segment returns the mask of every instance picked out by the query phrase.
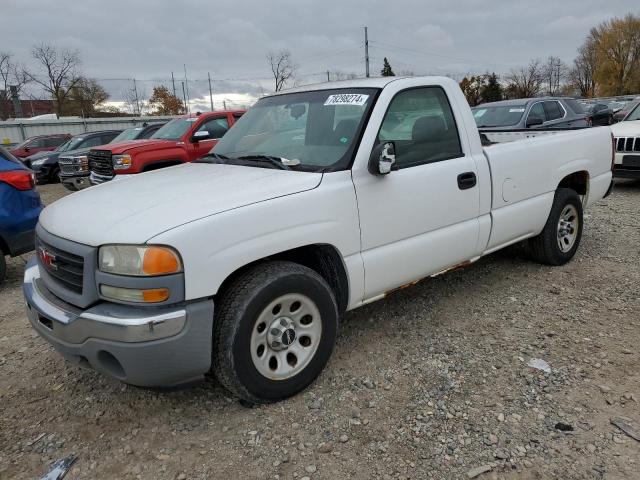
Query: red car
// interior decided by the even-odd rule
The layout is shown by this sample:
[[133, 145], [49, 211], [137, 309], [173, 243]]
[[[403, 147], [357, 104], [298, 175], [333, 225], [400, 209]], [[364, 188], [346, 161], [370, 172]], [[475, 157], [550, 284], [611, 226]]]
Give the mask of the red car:
[[91, 150], [88, 156], [91, 184], [95, 185], [111, 180], [117, 175], [126, 175], [139, 173], [197, 160], [207, 154], [226, 132], [244, 112], [244, 110], [234, 110], [187, 115], [171, 120], [146, 140], [136, 140], [106, 145], [100, 148]]
[[67, 141], [72, 136], [69, 134], [55, 134], [53, 135], [47, 135], [31, 137], [13, 148], [10, 153], [19, 158], [24, 158], [39, 152], [48, 151], [52, 151]]

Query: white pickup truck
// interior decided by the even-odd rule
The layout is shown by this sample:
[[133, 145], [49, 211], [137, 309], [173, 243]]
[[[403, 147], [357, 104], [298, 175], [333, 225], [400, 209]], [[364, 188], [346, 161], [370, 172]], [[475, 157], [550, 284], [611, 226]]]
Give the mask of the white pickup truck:
[[75, 193], [44, 209], [37, 230], [37, 256], [26, 267], [23, 287], [29, 320], [38, 333], [69, 359], [120, 380], [140, 386], [174, 385], [198, 379], [212, 370], [222, 384], [239, 397], [251, 402], [273, 402], [295, 394], [310, 384], [323, 369], [333, 349], [341, 313], [382, 298], [401, 287], [476, 260], [507, 245], [525, 240], [534, 259], [548, 265], [562, 265], [575, 255], [583, 230], [583, 210], [607, 195], [612, 181], [612, 136], [607, 126], [482, 148], [472, 113], [456, 82], [442, 77], [361, 79], [304, 87], [262, 98], [237, 123], [207, 157], [195, 163], [159, 170]]

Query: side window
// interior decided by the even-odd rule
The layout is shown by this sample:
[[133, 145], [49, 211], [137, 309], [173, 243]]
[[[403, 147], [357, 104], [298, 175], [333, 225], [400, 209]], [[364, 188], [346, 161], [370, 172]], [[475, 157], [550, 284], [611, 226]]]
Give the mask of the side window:
[[427, 87], [407, 90], [397, 94], [392, 101], [383, 121], [378, 136], [378, 142], [393, 141], [396, 147], [396, 163], [399, 168], [405, 168], [463, 156], [458, 132], [452, 110], [444, 90], [439, 87]]
[[555, 120], [564, 117], [564, 112], [562, 108], [559, 103], [560, 102], [554, 101], [546, 101], [548, 102], [543, 102], [543, 106], [546, 116], [547, 121]]
[[204, 123], [199, 127], [197, 131], [209, 131], [209, 139], [217, 139], [222, 138], [229, 128], [228, 121], [226, 117], [222, 117], [209, 120]]
[[88, 148], [104, 144], [103, 143], [101, 136], [94, 136], [96, 137], [91, 137], [84, 140], [81, 145], [80, 145], [75, 148], [80, 149]]
[[102, 145], [110, 143], [117, 135], [118, 137], [118, 133], [110, 133], [112, 134], [103, 135], [101, 138], [101, 143], [98, 145]]
[[156, 127], [148, 128], [142, 135], [137, 138], [139, 139], [149, 139], [158, 129], [159, 131], [160, 126], [158, 126]]
[[27, 146], [31, 148], [41, 148], [46, 147], [46, 139], [42, 138], [38, 138], [40, 139], [35, 139], [28, 144]]
[[45, 139], [45, 146], [48, 147], [57, 147], [61, 145], [62, 143], [66, 142], [67, 138], [63, 137], [53, 137]]
[[542, 103], [538, 103], [534, 104], [531, 109], [528, 116], [528, 120], [535, 119], [539, 119], [544, 122], [545, 121], [546, 121], [544, 108]]

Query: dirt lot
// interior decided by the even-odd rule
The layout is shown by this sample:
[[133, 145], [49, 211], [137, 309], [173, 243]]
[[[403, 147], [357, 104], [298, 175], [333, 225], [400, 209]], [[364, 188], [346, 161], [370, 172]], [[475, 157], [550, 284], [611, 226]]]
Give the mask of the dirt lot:
[[[9, 278], [0, 291], [0, 478], [38, 478], [52, 461], [75, 452], [79, 457], [67, 479], [138, 478], [149, 479], [262, 478], [281, 479], [468, 478], [478, 466], [488, 471], [478, 479], [640, 479], [640, 444], [609, 423], [612, 418], [624, 417], [640, 431], [640, 182], [619, 182], [614, 195], [587, 212], [583, 243], [574, 261], [561, 268], [542, 267], [527, 260], [517, 247], [494, 254], [463, 270], [422, 282], [387, 299], [345, 315], [335, 351], [326, 372], [304, 394], [275, 405], [246, 408], [233, 399], [213, 380], [186, 390], [167, 392], [149, 391], [127, 386], [65, 363], [27, 324], [20, 289], [23, 259], [9, 260]], [[526, 365], [531, 358], [545, 359], [553, 371], [548, 375]], [[61, 186], [40, 188], [47, 203], [64, 193]]]

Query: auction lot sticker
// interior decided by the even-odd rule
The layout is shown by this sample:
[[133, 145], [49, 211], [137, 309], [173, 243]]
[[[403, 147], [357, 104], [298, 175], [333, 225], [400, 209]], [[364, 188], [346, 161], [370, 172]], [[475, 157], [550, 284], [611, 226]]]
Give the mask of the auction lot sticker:
[[364, 105], [369, 97], [369, 95], [359, 94], [352, 94], [347, 93], [343, 94], [338, 94], [330, 95], [327, 99], [324, 104], [325, 106], [334, 105], [353, 105], [360, 106]]

